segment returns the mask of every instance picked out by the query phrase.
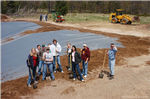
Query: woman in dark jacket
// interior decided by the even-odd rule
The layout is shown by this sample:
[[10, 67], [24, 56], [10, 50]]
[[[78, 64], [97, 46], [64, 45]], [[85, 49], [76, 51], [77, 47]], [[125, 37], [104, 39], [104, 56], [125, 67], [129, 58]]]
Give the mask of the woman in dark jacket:
[[31, 87], [31, 82], [33, 78], [34, 83], [38, 83], [36, 80], [36, 68], [39, 64], [39, 57], [38, 56], [35, 48], [32, 48], [29, 55], [27, 60], [27, 64], [29, 71], [29, 75], [27, 83], [28, 87]]
[[79, 53], [77, 51], [75, 46], [73, 44], [72, 49], [71, 57], [73, 58], [71, 58], [72, 62], [72, 67], [73, 75], [73, 79], [74, 81], [77, 77], [76, 70], [76, 68], [80, 77], [80, 80], [83, 81], [84, 81], [83, 76], [82, 78], [81, 72], [79, 66], [80, 61], [81, 63], [81, 57]]

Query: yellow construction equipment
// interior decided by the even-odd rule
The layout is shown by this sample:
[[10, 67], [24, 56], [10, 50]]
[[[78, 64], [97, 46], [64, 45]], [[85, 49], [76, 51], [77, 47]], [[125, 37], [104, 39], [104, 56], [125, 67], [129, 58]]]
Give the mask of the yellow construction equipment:
[[132, 18], [129, 16], [125, 14], [124, 13], [123, 15], [124, 11], [123, 9], [116, 9], [116, 12], [115, 13], [111, 13], [109, 18], [110, 22], [115, 23], [129, 24], [133, 23], [132, 22]]

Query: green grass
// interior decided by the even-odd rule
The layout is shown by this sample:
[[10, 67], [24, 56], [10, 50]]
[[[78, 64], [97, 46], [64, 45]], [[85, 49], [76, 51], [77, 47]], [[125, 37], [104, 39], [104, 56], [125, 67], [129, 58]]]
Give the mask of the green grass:
[[104, 22], [109, 21], [109, 15], [107, 14], [100, 14], [86, 13], [78, 14], [80, 13], [70, 13], [68, 14], [64, 17], [67, 23], [68, 22], [74, 23], [85, 22], [99, 22], [106, 21]]
[[[70, 23], [74, 23], [89, 22], [109, 22], [109, 14], [103, 14], [89, 13], [70, 13], [68, 14], [64, 17], [66, 21], [66, 22]], [[139, 16], [140, 18], [140, 22], [132, 22], [134, 23], [137, 24], [135, 23], [142, 24], [150, 24], [150, 16]], [[136, 15], [128, 15], [132, 18]]]
[[[65, 17], [64, 15], [65, 21], [65, 22], [70, 23], [76, 23], [91, 22], [109, 22], [109, 14], [104, 14], [90, 13], [68, 13]], [[40, 13], [34, 13], [30, 14], [24, 14], [23, 16], [23, 14], [19, 16], [13, 16], [13, 18], [32, 18], [39, 19]], [[140, 18], [140, 22], [132, 22], [135, 24], [150, 24], [150, 16], [139, 16]], [[51, 14], [49, 14], [49, 20], [53, 20], [51, 16]], [[129, 15], [130, 17], [134, 17], [136, 15]]]
[[140, 16], [140, 24], [150, 24], [150, 16]]

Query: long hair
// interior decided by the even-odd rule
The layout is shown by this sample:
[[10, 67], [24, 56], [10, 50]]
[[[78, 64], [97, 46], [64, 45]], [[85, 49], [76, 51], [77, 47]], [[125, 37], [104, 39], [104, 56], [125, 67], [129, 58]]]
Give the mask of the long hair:
[[[76, 52], [77, 50], [75, 45], [74, 45], [73, 44], [72, 49], [74, 46], [75, 49]], [[72, 51], [73, 53], [73, 50]]]
[[[33, 56], [37, 57], [37, 53], [35, 48], [32, 48], [30, 51], [30, 55]], [[33, 53], [33, 49], [35, 52], [36, 53]]]

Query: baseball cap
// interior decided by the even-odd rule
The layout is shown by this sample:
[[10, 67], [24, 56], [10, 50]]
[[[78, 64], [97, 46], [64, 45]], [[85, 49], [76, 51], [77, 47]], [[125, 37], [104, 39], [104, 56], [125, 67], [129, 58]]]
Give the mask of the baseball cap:
[[45, 47], [45, 45], [42, 45], [42, 47]]
[[85, 44], [82, 45], [87, 47], [87, 45]]

